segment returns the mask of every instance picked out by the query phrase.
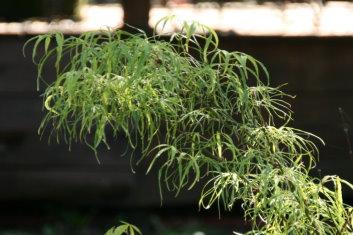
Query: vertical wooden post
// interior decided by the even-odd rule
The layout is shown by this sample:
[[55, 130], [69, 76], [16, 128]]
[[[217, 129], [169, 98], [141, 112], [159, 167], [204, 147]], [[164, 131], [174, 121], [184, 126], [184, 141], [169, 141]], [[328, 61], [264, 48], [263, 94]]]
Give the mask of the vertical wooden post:
[[149, 17], [149, 13], [151, 6], [150, 0], [122, 0], [122, 3], [124, 11], [124, 23], [148, 31], [149, 27], [148, 23]]

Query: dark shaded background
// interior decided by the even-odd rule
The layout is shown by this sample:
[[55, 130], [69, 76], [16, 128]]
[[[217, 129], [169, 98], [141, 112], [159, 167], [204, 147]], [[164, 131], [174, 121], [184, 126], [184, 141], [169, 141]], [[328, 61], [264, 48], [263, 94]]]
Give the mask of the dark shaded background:
[[[0, 35], [0, 208], [0, 234], [100, 234], [111, 226], [116, 225], [120, 219], [127, 220], [140, 226], [146, 234], [192, 234], [196, 231], [205, 231], [209, 234], [231, 234], [232, 230], [240, 230], [247, 225], [241, 219], [241, 210], [238, 206], [232, 213], [223, 213], [223, 220], [218, 220], [217, 210], [198, 212], [197, 203], [200, 188], [196, 188], [191, 191], [183, 192], [177, 199], [167, 191], [161, 208], [156, 173], [145, 175], [147, 161], [139, 166], [133, 166], [136, 173], [132, 174], [128, 157], [119, 156], [125, 151], [126, 141], [123, 136], [111, 140], [112, 149], [108, 151], [102, 148], [99, 155], [101, 164], [97, 164], [94, 154], [85, 146], [76, 144], [69, 153], [67, 146], [53, 142], [49, 146], [46, 136], [41, 141], [37, 133], [37, 129], [44, 114], [40, 94], [36, 89], [36, 68], [30, 58], [24, 58], [22, 54], [22, 46], [32, 35]], [[320, 161], [317, 167], [312, 171], [313, 175], [337, 174], [353, 182], [353, 168], [349, 145], [352, 137], [353, 112], [353, 37], [277, 37], [226, 35], [220, 35], [221, 48], [240, 51], [250, 54], [264, 63], [271, 74], [273, 86], [288, 83], [283, 90], [298, 97], [290, 101], [295, 114], [291, 126], [311, 132], [325, 140], [325, 146], [317, 142], [320, 152]], [[123, 1], [125, 9], [125, 21], [132, 25], [147, 29], [146, 19], [150, 4], [143, 0]], [[2, 2], [12, 14], [0, 7], [0, 17], [4, 20], [22, 20], [29, 16], [28, 7], [19, 0]], [[74, 18], [74, 9], [67, 12], [56, 12], [51, 14]], [[353, 193], [346, 190], [345, 194], [347, 202], [353, 202]], [[54, 71], [48, 67], [45, 72], [47, 77], [53, 77]], [[48, 17], [47, 12], [40, 17]], [[16, 19], [15, 13], [20, 13]]]

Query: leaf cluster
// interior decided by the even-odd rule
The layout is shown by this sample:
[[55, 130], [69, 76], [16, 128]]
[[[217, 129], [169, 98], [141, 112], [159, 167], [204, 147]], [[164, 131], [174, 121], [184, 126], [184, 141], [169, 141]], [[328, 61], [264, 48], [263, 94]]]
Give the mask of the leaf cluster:
[[112, 228], [108, 230], [105, 234], [106, 235], [122, 235], [124, 234], [129, 235], [142, 234], [140, 230], [136, 226], [131, 224], [124, 221], [121, 221], [121, 225]]
[[[143, 32], [132, 34], [121, 30], [115, 31], [111, 30], [85, 33], [77, 37], [65, 37], [60, 33], [37, 36], [28, 42], [34, 42], [33, 57], [35, 59], [39, 45], [44, 44], [45, 53], [38, 62], [38, 81], [42, 80], [42, 68], [53, 56], [57, 72], [55, 81], [47, 86], [43, 94], [43, 103], [47, 113], [39, 129], [40, 134], [48, 127], [58, 140], [64, 139], [68, 144], [77, 141], [85, 143], [96, 152], [99, 145], [103, 143], [109, 148], [107, 137], [108, 130], [114, 134], [125, 133], [131, 148], [141, 148], [141, 160], [148, 159], [150, 163], [147, 172], [159, 161], [158, 176], [161, 194], [164, 187], [177, 194], [184, 188], [190, 189], [202, 179], [206, 181], [199, 202], [200, 207], [208, 208], [215, 204], [229, 211], [237, 200], [242, 200], [246, 218], [251, 222], [253, 230], [248, 234], [351, 234], [353, 230], [352, 208], [342, 202], [341, 184], [352, 185], [336, 176], [327, 176], [322, 179], [310, 178], [309, 171], [315, 164], [316, 147], [312, 140], [312, 134], [288, 126], [292, 112], [286, 99], [292, 97], [276, 87], [270, 87], [268, 73], [264, 65], [253, 57], [240, 52], [229, 52], [218, 48], [218, 38], [216, 32], [204, 25], [193, 22], [181, 22], [180, 32], [163, 33], [166, 24], [176, 21], [174, 17], [165, 17], [155, 25], [161, 32], [148, 36]], [[54, 48], [49, 47], [53, 40], [56, 44]], [[334, 188], [326, 186], [330, 181]], [[68, 56], [69, 62], [63, 63]]]

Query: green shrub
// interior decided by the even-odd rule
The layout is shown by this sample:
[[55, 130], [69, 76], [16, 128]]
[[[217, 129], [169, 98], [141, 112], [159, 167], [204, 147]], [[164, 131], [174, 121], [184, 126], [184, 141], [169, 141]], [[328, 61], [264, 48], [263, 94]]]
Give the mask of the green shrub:
[[[97, 153], [98, 146], [104, 144], [109, 148], [106, 135], [108, 129], [115, 135], [124, 132], [132, 149], [141, 148], [141, 159], [148, 159], [150, 163], [147, 172], [159, 161], [158, 177], [161, 194], [165, 188], [178, 194], [182, 189], [190, 189], [206, 178], [198, 206], [206, 208], [215, 205], [231, 211], [235, 201], [241, 200], [246, 220], [250, 221], [252, 229], [248, 234], [353, 234], [353, 208], [343, 202], [341, 189], [343, 185], [353, 188], [351, 184], [335, 176], [326, 176], [322, 179], [309, 177], [309, 171], [315, 165], [317, 149], [311, 138], [318, 138], [311, 134], [288, 126], [292, 113], [287, 98], [292, 98], [277, 87], [270, 87], [268, 71], [259, 61], [241, 52], [229, 52], [218, 48], [218, 38], [216, 32], [202, 24], [182, 22], [180, 33], [156, 33], [149, 37], [142, 32], [131, 34], [121, 30], [115, 31], [111, 30], [85, 33], [77, 37], [65, 37], [60, 33], [36, 36], [28, 42], [34, 42], [33, 59], [40, 43], [44, 44], [45, 53], [38, 62], [38, 86], [42, 78], [43, 66], [54, 56], [57, 74], [54, 82], [46, 86], [43, 96], [44, 107], [48, 110], [39, 129], [40, 134], [47, 128], [59, 140], [63, 140], [70, 144], [77, 141], [85, 143]], [[168, 23], [174, 23], [173, 17], [166, 17], [159, 21], [156, 28], [162, 31]], [[69, 57], [69, 63], [62, 64], [63, 57]], [[57, 45], [50, 50], [52, 40]]]

